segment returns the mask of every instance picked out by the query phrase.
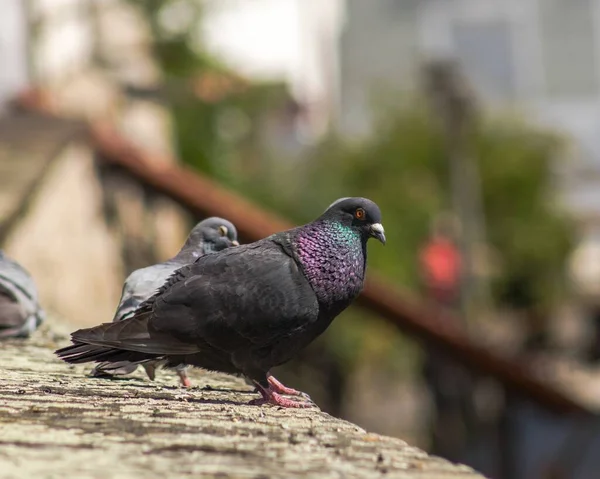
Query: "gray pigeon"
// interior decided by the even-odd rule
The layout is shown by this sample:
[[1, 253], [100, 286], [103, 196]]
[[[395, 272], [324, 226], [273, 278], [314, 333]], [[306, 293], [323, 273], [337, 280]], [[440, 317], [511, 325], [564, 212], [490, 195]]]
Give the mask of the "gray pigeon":
[[164, 360], [167, 367], [185, 364], [232, 374], [242, 374], [253, 382], [262, 397], [251, 402], [255, 404], [273, 404], [285, 407], [308, 407], [308, 402], [290, 400], [280, 395], [293, 392], [273, 378], [270, 369], [286, 362], [326, 330], [334, 318], [350, 305], [362, 290], [366, 268], [367, 240], [373, 237], [385, 244], [385, 237], [378, 206], [366, 198], [348, 198], [336, 202], [312, 223], [272, 235], [262, 240], [202, 257], [195, 262], [176, 271], [154, 296], [148, 300], [127, 320], [76, 331], [71, 335], [72, 345], [55, 351], [59, 357], [68, 363], [83, 363], [93, 361], [128, 361], [140, 363], [150, 360]]
[[[132, 316], [141, 303], [152, 296], [167, 280], [173, 272], [185, 265], [192, 263], [202, 255], [218, 251], [233, 246], [238, 246], [237, 231], [232, 223], [224, 219], [216, 217], [211, 217], [200, 222], [191, 231], [184, 245], [177, 255], [165, 262], [139, 269], [131, 273], [125, 281], [119, 305], [112, 322], [122, 321]], [[91, 375], [97, 377], [106, 377], [126, 375], [134, 372], [138, 365], [125, 361], [115, 362], [106, 362], [100, 363], [92, 370]], [[188, 388], [192, 384], [186, 374], [186, 366], [182, 364], [175, 368], [183, 385]], [[151, 361], [142, 364], [149, 378], [154, 380], [155, 372], [158, 362]]]
[[45, 314], [39, 303], [37, 289], [33, 280], [27, 271], [15, 261], [11, 260], [0, 249], [0, 339], [12, 337], [29, 337], [45, 319]]

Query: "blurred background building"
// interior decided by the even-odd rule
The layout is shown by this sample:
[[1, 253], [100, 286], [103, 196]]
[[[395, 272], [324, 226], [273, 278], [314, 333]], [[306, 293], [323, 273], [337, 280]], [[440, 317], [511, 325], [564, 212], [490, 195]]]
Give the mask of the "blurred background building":
[[[432, 315], [436, 329], [455, 328], [463, 337], [501, 357], [517, 360], [524, 370], [596, 412], [600, 406], [598, 366], [600, 348], [600, 0], [80, 0], [4, 0], [0, 26], [0, 245], [30, 270], [38, 282], [46, 308], [74, 323], [92, 324], [110, 319], [125, 275], [134, 268], [162, 259], [177, 250], [194, 218], [189, 203], [166, 198], [160, 183], [174, 165], [183, 178], [204, 177], [296, 222], [308, 221], [336, 197], [361, 194], [377, 200], [384, 212], [390, 246], [371, 255], [370, 267], [434, 311], [450, 311], [454, 316]], [[428, 342], [419, 345], [373, 313], [353, 308], [298, 360], [282, 371], [282, 376], [308, 392], [329, 411], [377, 431], [401, 437], [498, 478], [593, 477], [597, 475], [600, 430], [550, 413], [544, 405], [510, 396], [502, 382], [483, 377]], [[139, 173], [124, 174], [123, 165]]]

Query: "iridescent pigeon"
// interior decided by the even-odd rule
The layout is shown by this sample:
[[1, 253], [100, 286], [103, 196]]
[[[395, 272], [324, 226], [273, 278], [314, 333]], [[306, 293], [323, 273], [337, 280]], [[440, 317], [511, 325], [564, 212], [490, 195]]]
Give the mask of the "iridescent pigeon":
[[303, 226], [275, 234], [259, 241], [205, 256], [179, 270], [147, 301], [128, 319], [74, 332], [71, 337], [73, 344], [56, 352], [59, 357], [69, 363], [83, 363], [93, 361], [128, 361], [139, 363], [149, 360], [162, 360], [170, 367], [185, 364], [232, 374], [242, 374], [256, 386], [262, 398], [253, 400], [252, 404], [273, 404], [285, 407], [307, 407], [310, 403], [290, 399], [281, 395], [298, 393], [275, 380], [269, 370], [286, 362], [326, 330], [334, 318], [349, 306], [362, 290], [366, 267], [367, 240], [373, 237], [385, 244], [385, 239], [380, 210], [374, 202], [364, 198], [345, 198], [335, 202], [316, 220]]
[[[119, 322], [131, 317], [141, 303], [152, 296], [167, 280], [176, 270], [188, 264], [192, 263], [201, 256], [233, 246], [237, 246], [237, 231], [234, 225], [225, 219], [212, 217], [199, 222], [192, 230], [182, 248], [176, 256], [164, 262], [136, 270], [129, 275], [124, 284], [119, 305], [112, 322]], [[115, 362], [102, 362], [92, 370], [91, 375], [96, 377], [119, 376], [130, 374], [137, 368], [137, 364], [125, 361]], [[186, 374], [186, 366], [182, 364], [175, 367], [183, 386], [188, 387], [192, 384]], [[149, 378], [154, 380], [157, 362], [151, 361], [142, 364]]]

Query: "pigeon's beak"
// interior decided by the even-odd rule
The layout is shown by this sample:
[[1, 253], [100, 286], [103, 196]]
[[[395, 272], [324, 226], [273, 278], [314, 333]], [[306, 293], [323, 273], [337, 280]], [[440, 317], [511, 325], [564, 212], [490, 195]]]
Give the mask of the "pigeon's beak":
[[379, 240], [381, 243], [385, 245], [386, 241], [386, 237], [385, 237], [383, 225], [379, 223], [375, 223], [370, 226], [370, 235], [375, 238]]
[[234, 246], [239, 246], [239, 242], [237, 240], [233, 240], [232, 242], [231, 240], [231, 244]]

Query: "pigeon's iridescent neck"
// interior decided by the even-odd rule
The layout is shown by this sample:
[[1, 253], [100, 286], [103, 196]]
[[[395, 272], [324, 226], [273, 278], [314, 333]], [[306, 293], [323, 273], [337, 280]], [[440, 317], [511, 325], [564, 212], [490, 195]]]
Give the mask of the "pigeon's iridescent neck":
[[333, 233], [334, 238], [338, 241], [348, 245], [355, 244], [357, 245], [361, 243], [359, 232], [354, 229], [348, 226], [343, 225], [338, 222], [331, 222], [327, 223], [330, 229]]
[[365, 273], [366, 253], [365, 243], [358, 231], [334, 221], [325, 221], [312, 224], [299, 230], [295, 242], [296, 255], [303, 268], [304, 272], [315, 292], [320, 303], [345, 306], [356, 297], [362, 288]]

